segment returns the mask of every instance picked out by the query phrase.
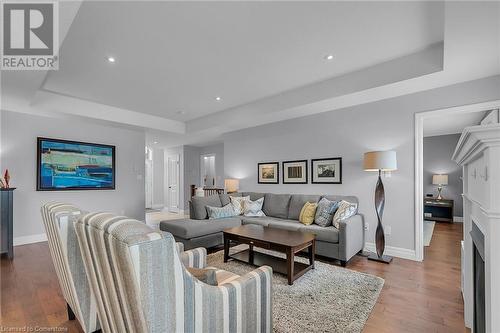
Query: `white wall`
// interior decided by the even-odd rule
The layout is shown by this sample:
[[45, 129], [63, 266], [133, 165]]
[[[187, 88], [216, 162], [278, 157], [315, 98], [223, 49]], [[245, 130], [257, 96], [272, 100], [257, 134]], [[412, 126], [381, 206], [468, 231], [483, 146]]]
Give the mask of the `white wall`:
[[215, 154], [215, 161], [216, 183], [216, 187], [220, 188], [224, 188], [224, 143], [219, 143], [217, 144], [211, 145], [200, 148], [200, 155]]
[[[4, 168], [8, 168], [12, 176], [12, 186], [17, 188], [14, 194], [14, 237], [18, 243], [35, 239], [40, 235], [45, 233], [40, 214], [40, 208], [42, 204], [52, 201], [62, 201], [72, 203], [88, 211], [104, 210], [126, 215], [144, 221], [145, 194], [144, 171], [145, 167], [144, 158], [145, 136], [144, 132], [92, 124], [77, 120], [52, 118], [2, 111], [1, 131], [2, 153], [2, 164]], [[37, 136], [105, 144], [116, 145], [116, 190], [66, 191], [42, 192], [36, 191], [36, 164]]]
[[[414, 236], [414, 114], [418, 112], [491, 100], [500, 99], [500, 75], [489, 78], [358, 106], [233, 132], [224, 136], [224, 165], [226, 177], [240, 178], [240, 190], [281, 193], [342, 194], [358, 196], [360, 201], [360, 212], [364, 214], [370, 228], [367, 234], [367, 242], [374, 242], [374, 234], [376, 226], [376, 217], [373, 203], [375, 186], [377, 177], [376, 173], [365, 172], [362, 167], [363, 153], [367, 151], [392, 149], [397, 151], [398, 169], [390, 178], [384, 178], [386, 201], [383, 221], [385, 226], [391, 226], [392, 234], [386, 237], [386, 245], [415, 251]], [[257, 163], [265, 161], [282, 161], [289, 160], [334, 157], [343, 157], [343, 183], [339, 185], [310, 184], [304, 185], [267, 185], [257, 184]]]

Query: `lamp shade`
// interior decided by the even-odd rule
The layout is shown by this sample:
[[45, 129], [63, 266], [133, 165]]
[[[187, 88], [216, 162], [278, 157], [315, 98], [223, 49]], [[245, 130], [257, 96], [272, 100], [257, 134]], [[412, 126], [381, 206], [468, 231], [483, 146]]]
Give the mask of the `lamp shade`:
[[239, 180], [237, 179], [225, 179], [225, 188], [228, 193], [235, 192], [237, 192], [239, 189]]
[[432, 184], [435, 185], [447, 185], [448, 183], [448, 175], [446, 174], [435, 174], [437, 175], [433, 175], [432, 180]]
[[373, 152], [368, 152], [364, 154], [364, 171], [392, 171], [397, 170], [397, 160], [395, 151], [371, 151]]

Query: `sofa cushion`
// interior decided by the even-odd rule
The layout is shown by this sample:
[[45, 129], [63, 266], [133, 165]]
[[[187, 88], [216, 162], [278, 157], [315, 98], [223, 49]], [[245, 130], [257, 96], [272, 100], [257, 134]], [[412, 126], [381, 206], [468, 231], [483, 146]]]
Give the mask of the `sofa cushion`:
[[326, 198], [322, 198], [319, 202], [315, 217], [315, 223], [320, 226], [325, 227], [332, 225], [333, 217], [338, 207], [340, 202], [336, 201], [332, 201]]
[[231, 194], [224, 193], [220, 193], [219, 196], [221, 201], [221, 205], [224, 206], [230, 203], [230, 196], [237, 197], [241, 197], [241, 193], [234, 192], [236, 193], [229, 193]]
[[216, 233], [221, 232], [225, 229], [242, 225], [240, 217], [233, 217], [231, 218], [225, 218], [213, 220], [198, 220], [190, 219], [168, 220], [160, 222], [160, 230], [168, 232], [177, 237], [185, 239], [189, 239]]
[[323, 195], [322, 198], [325, 198], [332, 201], [339, 201], [339, 202], [343, 200], [353, 203], [355, 203], [359, 205], [359, 201], [357, 197], [355, 196], [334, 195]]
[[215, 194], [207, 197], [199, 197], [195, 196], [191, 198], [192, 211], [193, 215], [191, 218], [199, 220], [207, 219], [208, 217], [206, 206], [218, 207], [222, 207], [221, 201], [219, 195]]
[[288, 218], [288, 213], [291, 196], [290, 194], [278, 194], [266, 193], [265, 196], [263, 209], [264, 213], [268, 216], [280, 218], [284, 219]]
[[315, 203], [319, 202], [320, 196], [321, 195], [311, 195], [295, 194], [291, 195], [291, 196], [288, 213], [288, 219], [299, 220], [299, 217], [301, 210], [306, 202]]
[[265, 226], [268, 226], [271, 221], [273, 221], [273, 219], [266, 217], [242, 217], [242, 224], [244, 225], [249, 224], [253, 224]]
[[316, 240], [333, 243], [338, 243], [339, 241], [339, 230], [336, 228], [332, 226], [328, 227], [323, 227], [316, 225], [311, 225], [307, 226], [303, 226], [298, 230], [302, 232], [307, 232], [314, 233], [316, 236]]
[[222, 207], [214, 207], [207, 205], [206, 207], [209, 219], [217, 219], [231, 217], [240, 215], [235, 210], [231, 204], [228, 204]]
[[265, 196], [265, 193], [255, 192], [243, 192], [242, 191], [241, 196], [250, 196], [250, 200], [254, 201], [259, 199]]
[[300, 222], [305, 225], [309, 225], [313, 223], [314, 221], [316, 212], [318, 205], [319, 204], [315, 203], [306, 202], [300, 213], [299, 218], [299, 222]]
[[286, 230], [297, 231], [302, 227], [304, 226], [303, 224], [298, 221], [294, 220], [280, 219], [282, 220], [272, 220], [269, 224], [268, 226], [272, 228], [282, 229]]

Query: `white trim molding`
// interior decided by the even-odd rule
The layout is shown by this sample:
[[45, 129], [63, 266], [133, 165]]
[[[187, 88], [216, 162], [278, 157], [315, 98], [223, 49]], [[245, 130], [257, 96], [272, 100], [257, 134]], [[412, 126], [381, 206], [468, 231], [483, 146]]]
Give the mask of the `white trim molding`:
[[37, 234], [25, 236], [15, 237], [13, 240], [13, 246], [17, 246], [35, 243], [47, 241], [47, 237], [45, 233], [41, 233], [43, 234]]
[[423, 186], [423, 135], [424, 120], [432, 117], [448, 115], [451, 116], [458, 114], [477, 112], [496, 109], [500, 107], [500, 99], [486, 102], [442, 109], [432, 110], [416, 113], [415, 114], [415, 166], [415, 198], [415, 252], [417, 261], [422, 261], [424, 257], [423, 230], [423, 199], [424, 195]]
[[[387, 255], [400, 258], [409, 260], [418, 261], [416, 257], [416, 253], [415, 250], [397, 247], [387, 246], [385, 246], [384, 256], [385, 255]], [[375, 243], [367, 242], [366, 241], [364, 250], [376, 253], [376, 247]]]
[[463, 223], [463, 216], [453, 216], [453, 222], [456, 223]]

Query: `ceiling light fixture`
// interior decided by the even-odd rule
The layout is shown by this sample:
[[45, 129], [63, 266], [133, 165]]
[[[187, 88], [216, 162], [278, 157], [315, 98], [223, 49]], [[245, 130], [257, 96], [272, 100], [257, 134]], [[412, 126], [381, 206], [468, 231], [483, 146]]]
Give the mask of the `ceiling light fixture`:
[[153, 144], [158, 144], [158, 141], [154, 141]]
[[115, 58], [110, 56], [110, 57], [107, 58], [108, 62], [113, 63], [117, 60]]
[[216, 97], [215, 98], [216, 101], [221, 101], [222, 99], [222, 98], [218, 96]]
[[180, 110], [180, 111], [175, 112], [178, 114], [184, 115], [186, 112], [184, 110]]
[[326, 60], [333, 60], [334, 56], [331, 54], [327, 55], [324, 57]]

